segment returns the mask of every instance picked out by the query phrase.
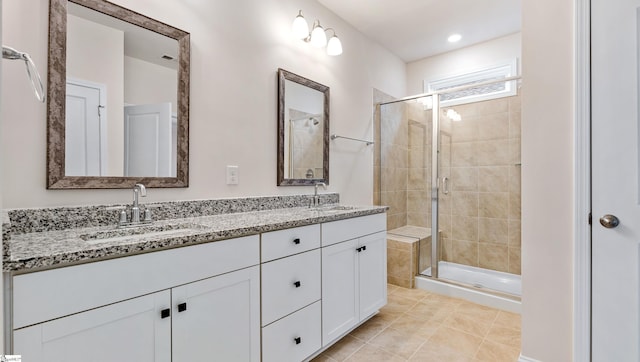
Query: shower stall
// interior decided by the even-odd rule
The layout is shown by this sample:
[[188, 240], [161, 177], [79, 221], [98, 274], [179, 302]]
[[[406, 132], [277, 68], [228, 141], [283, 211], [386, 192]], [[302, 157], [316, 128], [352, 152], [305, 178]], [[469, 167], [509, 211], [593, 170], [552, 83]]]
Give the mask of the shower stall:
[[443, 90], [397, 100], [379, 91], [374, 91], [376, 145], [374, 175], [374, 203], [388, 206], [388, 274], [390, 283], [412, 288], [421, 281], [436, 281], [515, 300], [520, 298], [520, 173], [520, 101], [519, 78], [513, 77]]

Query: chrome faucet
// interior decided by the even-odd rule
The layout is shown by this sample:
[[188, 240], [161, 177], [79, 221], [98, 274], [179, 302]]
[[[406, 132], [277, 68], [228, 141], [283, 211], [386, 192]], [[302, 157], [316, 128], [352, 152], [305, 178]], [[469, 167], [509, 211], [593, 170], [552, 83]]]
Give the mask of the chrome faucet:
[[127, 213], [126, 208], [120, 212], [119, 216], [119, 220], [118, 227], [122, 228], [125, 227], [132, 227], [137, 226], [143, 224], [148, 224], [152, 222], [151, 211], [149, 207], [147, 206], [144, 211], [144, 219], [141, 221], [140, 216], [139, 197], [146, 197], [146, 187], [142, 184], [139, 183], [134, 185], [133, 190], [134, 196], [133, 203], [131, 207], [131, 216], [129, 221], [127, 221]]
[[326, 190], [327, 187], [325, 183], [323, 182], [318, 182], [314, 184], [314, 195], [312, 201], [311, 207], [316, 207], [320, 206], [320, 197], [318, 194], [318, 187], [321, 186]]
[[131, 211], [131, 223], [140, 223], [140, 212], [139, 205], [138, 201], [139, 197], [146, 197], [146, 187], [142, 184], [135, 184], [133, 188], [134, 196], [133, 204]]

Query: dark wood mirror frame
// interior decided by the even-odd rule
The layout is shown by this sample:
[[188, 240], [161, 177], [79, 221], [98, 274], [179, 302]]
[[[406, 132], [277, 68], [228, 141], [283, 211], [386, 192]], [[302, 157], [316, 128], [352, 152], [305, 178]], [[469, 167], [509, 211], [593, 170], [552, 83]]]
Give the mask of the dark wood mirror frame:
[[66, 91], [66, 62], [67, 0], [50, 0], [47, 99], [47, 189], [91, 189], [130, 188], [138, 182], [153, 188], [188, 187], [189, 136], [190, 49], [190, 34], [186, 32], [104, 0], [68, 0], [72, 2], [177, 40], [179, 49], [177, 89], [178, 89], [177, 132], [177, 160], [176, 177], [104, 177], [82, 176], [65, 176], [65, 113]]
[[[319, 182], [323, 182], [328, 185], [329, 183], [329, 148], [330, 130], [329, 126], [330, 104], [330, 91], [329, 87], [282, 69], [278, 69], [278, 127], [277, 186], [306, 186], [313, 185]], [[285, 114], [285, 81], [288, 80], [321, 92], [324, 96], [323, 113], [323, 178], [300, 179], [290, 178], [285, 178], [285, 129], [286, 125]]]

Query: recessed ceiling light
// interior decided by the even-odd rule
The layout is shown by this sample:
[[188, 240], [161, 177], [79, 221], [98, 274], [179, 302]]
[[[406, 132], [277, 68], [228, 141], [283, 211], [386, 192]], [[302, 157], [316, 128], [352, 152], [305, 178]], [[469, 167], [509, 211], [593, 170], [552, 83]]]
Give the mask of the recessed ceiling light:
[[454, 43], [460, 41], [462, 37], [460, 34], [453, 34], [448, 37], [448, 41], [451, 43]]

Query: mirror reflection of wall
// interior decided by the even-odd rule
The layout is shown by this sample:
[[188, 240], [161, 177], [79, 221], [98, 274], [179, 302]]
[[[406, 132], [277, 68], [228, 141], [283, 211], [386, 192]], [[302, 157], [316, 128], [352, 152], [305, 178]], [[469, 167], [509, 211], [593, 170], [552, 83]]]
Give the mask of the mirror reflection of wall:
[[[176, 40], [131, 24], [73, 3], [69, 2], [67, 22], [67, 92], [65, 174], [69, 176], [119, 176], [176, 177], [177, 125], [177, 62], [178, 44]], [[141, 115], [141, 109], [147, 110]]]

